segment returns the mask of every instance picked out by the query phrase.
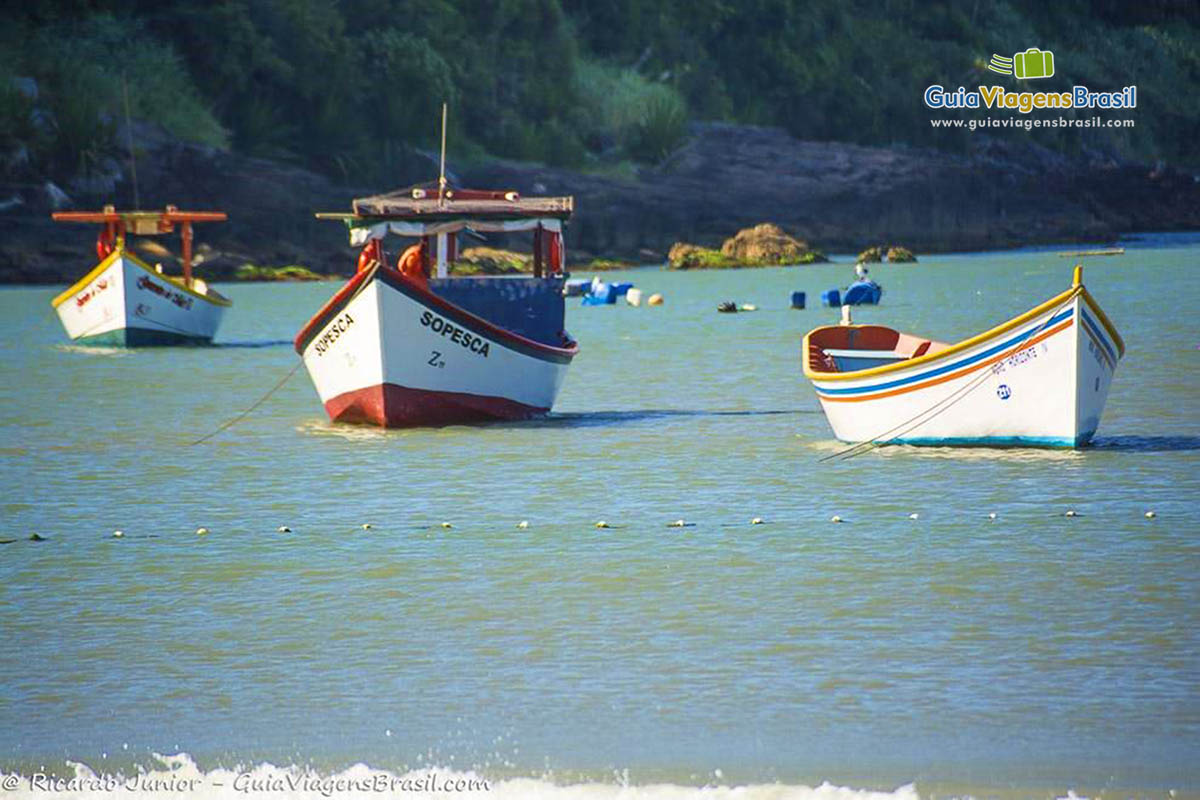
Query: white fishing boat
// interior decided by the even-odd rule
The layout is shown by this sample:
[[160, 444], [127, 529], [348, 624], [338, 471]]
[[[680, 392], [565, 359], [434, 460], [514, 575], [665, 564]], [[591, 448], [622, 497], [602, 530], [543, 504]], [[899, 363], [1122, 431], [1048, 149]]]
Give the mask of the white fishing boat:
[[[230, 301], [192, 274], [192, 224], [226, 220], [225, 213], [181, 211], [170, 205], [163, 211], [118, 211], [109, 205], [99, 212], [59, 212], [52, 215], [56, 221], [102, 224], [96, 247], [99, 263], [86, 275], [51, 301], [69, 337], [78, 344], [138, 347], [143, 346], [211, 343]], [[161, 264], [150, 266], [127, 247], [126, 235], [154, 236], [174, 232], [178, 225], [182, 243], [182, 275], [164, 275]]]
[[846, 324], [816, 328], [805, 336], [802, 356], [805, 376], [810, 379], [836, 437], [844, 442], [888, 444], [1081, 447], [1096, 434], [1117, 363], [1125, 353], [1120, 334], [1082, 283], [1082, 267], [1077, 266], [1071, 288], [1005, 323], [953, 345], [879, 326]]
[[[565, 318], [562, 228], [574, 208], [571, 197], [522, 198], [516, 193], [417, 187], [354, 201], [352, 214], [320, 214], [321, 219], [342, 219], [350, 229], [351, 243], [362, 247], [357, 272], [300, 331], [294, 342], [331, 420], [394, 427], [450, 424], [499, 419], [524, 419], [549, 412], [579, 345], [564, 331]], [[448, 274], [457, 254], [457, 236], [467, 230], [478, 232], [531, 232], [533, 241], [533, 275], [458, 278]], [[383, 239], [391, 233], [415, 240], [392, 268], [383, 249]]]

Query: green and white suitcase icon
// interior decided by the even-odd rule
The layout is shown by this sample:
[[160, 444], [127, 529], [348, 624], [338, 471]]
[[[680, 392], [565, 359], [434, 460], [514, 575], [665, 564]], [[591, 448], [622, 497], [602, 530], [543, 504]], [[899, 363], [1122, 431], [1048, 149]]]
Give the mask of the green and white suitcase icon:
[[1042, 51], [1036, 48], [1030, 48], [1026, 51], [1014, 54], [1014, 76], [1020, 79], [1037, 79], [1050, 77], [1054, 75], [1054, 57], [1052, 51]]

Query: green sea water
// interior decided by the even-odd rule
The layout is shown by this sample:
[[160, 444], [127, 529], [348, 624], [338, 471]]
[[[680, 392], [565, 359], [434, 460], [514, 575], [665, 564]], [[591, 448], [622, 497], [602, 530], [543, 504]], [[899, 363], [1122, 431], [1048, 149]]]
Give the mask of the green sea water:
[[[303, 369], [246, 418], [205, 443], [189, 444], [250, 407], [297, 364], [289, 340], [337, 287], [332, 284], [243, 284], [218, 287], [235, 302], [213, 347], [124, 351], [71, 347], [48, 308], [59, 287], [0, 289], [0, 486], [0, 671], [0, 771], [16, 773], [74, 760], [98, 772], [156, 765], [154, 753], [186, 753], [198, 774], [259, 762], [334, 774], [359, 761], [393, 774], [431, 767], [520, 782], [511, 796], [607, 790], [755, 785], [765, 798], [819, 783], [938, 796], [1198, 795], [1200, 787], [1200, 240], [1155, 236], [1116, 258], [1086, 258], [1084, 281], [1127, 341], [1094, 447], [1079, 451], [884, 448], [847, 461], [820, 461], [839, 448], [799, 367], [800, 337], [838, 312], [816, 307], [820, 291], [852, 280], [851, 263], [747, 271], [679, 273], [648, 269], [605, 275], [666, 296], [663, 307], [568, 307], [568, 328], [582, 345], [553, 414], [538, 422], [390, 431], [330, 424]], [[920, 264], [873, 267], [884, 301], [854, 317], [954, 342], [1018, 314], [1068, 287], [1074, 262], [1048, 251], [922, 257]], [[758, 305], [755, 313], [716, 314], [721, 300]], [[793, 290], [807, 291], [809, 309], [788, 308]]]

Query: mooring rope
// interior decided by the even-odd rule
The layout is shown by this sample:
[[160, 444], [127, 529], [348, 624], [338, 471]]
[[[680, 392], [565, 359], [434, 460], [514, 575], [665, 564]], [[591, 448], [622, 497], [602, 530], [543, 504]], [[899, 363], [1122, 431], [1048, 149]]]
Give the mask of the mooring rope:
[[194, 446], [209, 440], [248, 416], [265, 402], [289, 380], [298, 370], [305, 363], [300, 359], [286, 375], [282, 378], [265, 394], [243, 412], [219, 426], [208, 434], [190, 443], [189, 446]]

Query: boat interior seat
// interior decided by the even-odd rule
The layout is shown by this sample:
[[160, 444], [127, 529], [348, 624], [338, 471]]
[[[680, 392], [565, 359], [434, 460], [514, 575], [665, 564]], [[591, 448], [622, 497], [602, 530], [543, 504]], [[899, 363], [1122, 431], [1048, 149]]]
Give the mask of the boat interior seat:
[[841, 350], [891, 351], [899, 358], [909, 359], [940, 352], [949, 348], [950, 344], [904, 333], [881, 326], [864, 325], [860, 326], [830, 326], [813, 331], [809, 338], [808, 364], [813, 372], [837, 372], [841, 371], [836, 359], [828, 353], [826, 349]]

